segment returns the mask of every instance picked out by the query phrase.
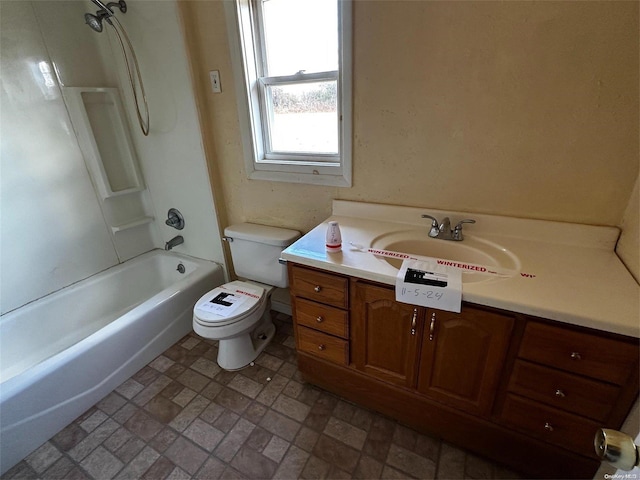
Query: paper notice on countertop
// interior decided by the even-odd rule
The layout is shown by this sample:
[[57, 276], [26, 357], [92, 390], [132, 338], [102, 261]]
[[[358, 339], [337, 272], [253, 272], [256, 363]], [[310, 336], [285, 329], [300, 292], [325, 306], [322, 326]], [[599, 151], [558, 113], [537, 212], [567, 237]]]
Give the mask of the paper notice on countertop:
[[400, 302], [459, 313], [461, 309], [462, 291], [461, 270], [445, 266], [439, 265], [436, 259], [430, 260], [421, 260], [405, 259], [396, 279], [396, 300]]

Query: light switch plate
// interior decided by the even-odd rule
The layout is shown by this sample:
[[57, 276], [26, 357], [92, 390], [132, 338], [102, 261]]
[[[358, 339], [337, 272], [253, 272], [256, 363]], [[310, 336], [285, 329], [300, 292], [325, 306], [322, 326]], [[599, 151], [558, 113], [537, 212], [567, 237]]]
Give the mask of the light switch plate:
[[211, 88], [213, 93], [221, 93], [220, 76], [220, 75], [219, 71], [215, 70], [214, 71], [210, 71], [210, 76]]

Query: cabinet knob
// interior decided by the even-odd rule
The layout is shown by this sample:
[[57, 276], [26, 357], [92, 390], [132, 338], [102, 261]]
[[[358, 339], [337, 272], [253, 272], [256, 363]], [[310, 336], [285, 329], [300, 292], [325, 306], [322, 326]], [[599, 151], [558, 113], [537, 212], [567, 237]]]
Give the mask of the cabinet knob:
[[544, 427], [546, 431], [552, 432], [554, 429], [550, 423], [546, 421]]
[[570, 355], [571, 358], [575, 360], [581, 360], [581, 354], [578, 352], [572, 352]]
[[557, 389], [555, 392], [555, 396], [560, 398], [564, 398], [566, 396], [562, 389]]
[[319, 285], [317, 285], [314, 287], [314, 291], [317, 293], [319, 293], [322, 289], [323, 288]]
[[324, 321], [324, 320], [322, 316], [318, 316], [316, 319], [317, 323], [320, 323]]
[[323, 344], [320, 344], [318, 347], [318, 348], [320, 351], [324, 351], [326, 348], [327, 347]]

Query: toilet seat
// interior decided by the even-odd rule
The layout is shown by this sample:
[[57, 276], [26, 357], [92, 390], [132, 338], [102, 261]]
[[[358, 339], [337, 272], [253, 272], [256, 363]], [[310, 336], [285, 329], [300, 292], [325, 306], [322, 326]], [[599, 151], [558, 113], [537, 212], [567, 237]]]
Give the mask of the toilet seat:
[[214, 327], [230, 325], [250, 315], [261, 307], [265, 300], [265, 289], [257, 285], [241, 281], [233, 281], [218, 287], [208, 292], [197, 301], [194, 310], [194, 319], [203, 326]]

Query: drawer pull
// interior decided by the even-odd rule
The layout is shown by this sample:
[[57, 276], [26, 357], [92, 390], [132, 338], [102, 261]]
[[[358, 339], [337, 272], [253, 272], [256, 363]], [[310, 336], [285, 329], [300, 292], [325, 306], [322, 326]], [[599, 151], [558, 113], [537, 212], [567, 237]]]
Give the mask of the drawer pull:
[[317, 285], [314, 287], [314, 291], [317, 293], [319, 293], [322, 289], [323, 288], [319, 285]]
[[555, 392], [555, 396], [560, 398], [564, 398], [566, 396], [562, 389], [557, 389]]
[[322, 316], [318, 316], [316, 319], [316, 322], [319, 323], [323, 322], [324, 320]]
[[435, 327], [436, 316], [435, 312], [433, 312], [431, 318], [429, 330], [429, 340], [432, 341], [433, 341], [434, 337], [434, 333]]
[[414, 308], [411, 322], [411, 332], [410, 330], [411, 335], [415, 335], [416, 331], [416, 326], [417, 312], [417, 308]]
[[555, 430], [549, 422], [545, 422], [545, 423], [544, 427], [546, 431], [552, 432]]
[[578, 352], [572, 352], [570, 356], [572, 359], [577, 360], [581, 360], [581, 354]]
[[324, 351], [326, 348], [327, 347], [323, 344], [320, 344], [318, 347], [318, 348], [320, 351]]

